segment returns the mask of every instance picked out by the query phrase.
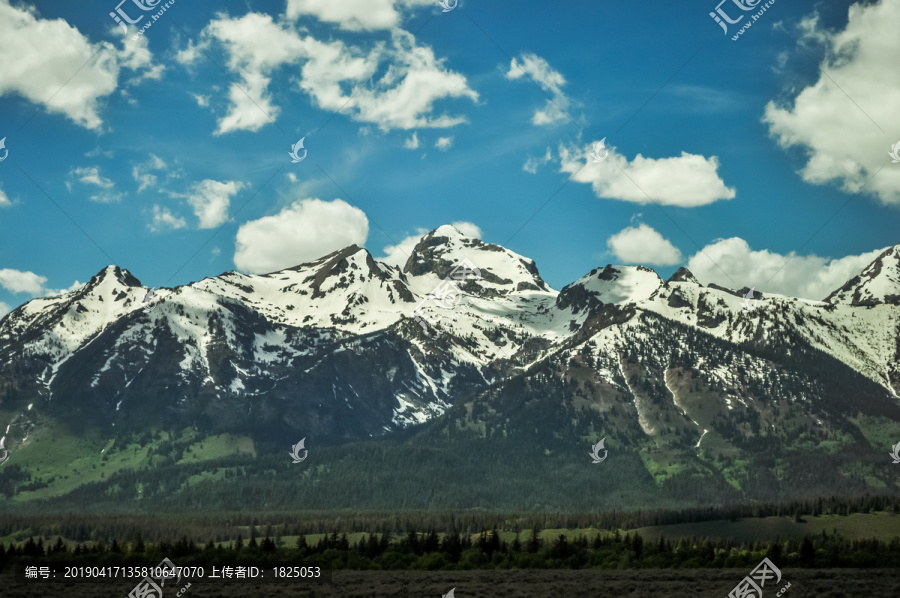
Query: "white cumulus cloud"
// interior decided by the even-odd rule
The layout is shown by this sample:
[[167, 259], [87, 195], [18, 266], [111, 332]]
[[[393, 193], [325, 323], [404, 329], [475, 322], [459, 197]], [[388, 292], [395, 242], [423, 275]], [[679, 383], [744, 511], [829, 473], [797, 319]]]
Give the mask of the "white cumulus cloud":
[[227, 220], [231, 197], [239, 192], [245, 186], [242, 182], [230, 181], [221, 182], [207, 179], [194, 184], [190, 192], [185, 195], [172, 195], [186, 198], [198, 219], [198, 229], [205, 229], [214, 228], [221, 225]]
[[117, 50], [109, 41], [93, 45], [89, 39], [63, 19], [42, 18], [37, 9], [20, 3], [13, 7], [7, 0], [0, 0], [0, 55], [8, 58], [0, 61], [0, 96], [16, 94], [45, 107], [48, 111], [62, 114], [79, 125], [89, 129], [101, 129], [100, 106], [104, 98], [117, 90], [120, 69], [127, 68], [140, 75], [132, 83], [144, 78], [160, 78], [163, 67], [152, 64], [152, 57], [144, 44], [126, 43], [123, 36], [123, 47]]
[[353, 31], [388, 29], [398, 26], [401, 18], [401, 14], [397, 7], [421, 5], [425, 6], [434, 4], [433, 0], [406, 0], [398, 3], [393, 0], [288, 0], [287, 4], [286, 15], [288, 19], [296, 19], [303, 16], [314, 16], [321, 21], [336, 24], [343, 29]]
[[[466, 121], [462, 116], [434, 113], [434, 103], [442, 99], [465, 97], [477, 102], [478, 94], [469, 87], [465, 76], [447, 69], [430, 47], [418, 45], [413, 35], [400, 29], [392, 29], [390, 42], [378, 41], [366, 48], [347, 44], [340, 40], [323, 42], [310, 35], [303, 36], [288, 23], [274, 21], [270, 15], [250, 13], [236, 19], [222, 14], [205, 28], [197, 45], [190, 44], [178, 53], [177, 60], [186, 66], [198, 60], [202, 49], [217, 41], [226, 51], [228, 70], [238, 74], [239, 82], [230, 88], [228, 113], [219, 120], [216, 135], [241, 130], [255, 131], [279, 116], [280, 108], [274, 104], [268, 89], [273, 71], [287, 65], [299, 65], [298, 89], [309, 95], [320, 109], [331, 111], [345, 110], [356, 121], [377, 124], [381, 130], [450, 127]], [[380, 77], [373, 78], [382, 62], [387, 65]]]
[[728, 188], [718, 174], [719, 161], [715, 156], [709, 157], [682, 152], [681, 156], [666, 158], [646, 158], [639, 154], [631, 161], [609, 147], [609, 155], [603, 162], [594, 163], [588, 148], [560, 146], [561, 172], [572, 173], [574, 182], [590, 183], [596, 196], [641, 204], [654, 203], [683, 207], [696, 207], [710, 204], [723, 199], [732, 199], [737, 194], [733, 188]]
[[239, 270], [251, 273], [266, 273], [309, 262], [353, 244], [363, 246], [368, 235], [368, 220], [364, 212], [339, 199], [329, 202], [314, 198], [296, 201], [274, 216], [268, 216], [242, 224], [236, 236], [234, 263]]
[[[380, 45], [363, 59], [358, 48], [352, 51], [330, 44], [307, 41], [310, 51], [310, 59], [301, 70], [303, 76], [300, 86], [314, 98], [321, 109], [338, 110], [346, 106], [355, 120], [377, 124], [384, 132], [392, 129], [445, 128], [466, 122], [465, 117], [445, 114], [434, 115], [434, 102], [447, 98], [466, 98], [477, 102], [478, 94], [469, 87], [466, 77], [444, 67], [444, 59], [438, 59], [430, 47], [418, 45], [413, 35], [401, 30], [392, 30], [392, 51]], [[375, 71], [381, 59], [387, 59], [394, 54], [383, 76], [373, 79], [371, 85], [364, 85]], [[347, 95], [341, 89], [341, 83], [354, 83], [361, 86], [356, 90], [356, 95]], [[348, 105], [351, 96], [354, 101]]]
[[483, 234], [482, 230], [478, 226], [471, 222], [463, 221], [456, 221], [450, 224], [466, 236], [474, 238], [481, 239]]
[[33, 296], [41, 296], [44, 292], [44, 285], [47, 281], [47, 278], [29, 271], [21, 271], [13, 269], [5, 268], [0, 270], [0, 286], [12, 293], [27, 293]]
[[418, 228], [416, 234], [407, 236], [396, 244], [383, 247], [384, 256], [377, 259], [390, 265], [398, 267], [402, 269], [415, 247], [421, 240], [423, 236], [429, 232], [426, 228]]
[[814, 300], [822, 300], [862, 270], [883, 252], [884, 248], [861, 254], [834, 258], [822, 257], [814, 255], [798, 256], [794, 252], [784, 255], [766, 250], [753, 251], [745, 240], [736, 237], [714, 241], [689, 258], [687, 266], [702, 284], [715, 283], [725, 287], [755, 287], [761, 291]]
[[607, 241], [607, 246], [619, 262], [623, 264], [658, 265], [667, 266], [680, 263], [683, 259], [682, 252], [653, 228], [642, 223], [635, 227], [628, 227], [610, 237]]
[[897, 57], [900, 53], [900, 2], [884, 0], [880, 2], [852, 4], [849, 8], [849, 20], [843, 31], [820, 30], [817, 18], [806, 18], [801, 27], [804, 37], [824, 45], [827, 51], [820, 65], [818, 80], [798, 92], [788, 105], [771, 101], [767, 104], [763, 121], [768, 125], [771, 136], [784, 148], [798, 146], [806, 151], [806, 163], [800, 171], [803, 180], [813, 184], [837, 183], [846, 193], [857, 193], [875, 172], [879, 172], [864, 189], [885, 204], [900, 205], [900, 169], [891, 168], [888, 152], [900, 128], [900, 79], [897, 75]]

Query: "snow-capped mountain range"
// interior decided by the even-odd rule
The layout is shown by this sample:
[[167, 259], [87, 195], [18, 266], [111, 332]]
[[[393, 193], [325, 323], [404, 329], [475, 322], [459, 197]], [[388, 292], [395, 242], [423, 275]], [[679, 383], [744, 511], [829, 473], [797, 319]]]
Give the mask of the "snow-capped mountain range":
[[[888, 248], [858, 276], [820, 302], [762, 293], [743, 307], [747, 290], [702, 285], [684, 267], [666, 281], [646, 267], [605, 266], [556, 291], [543, 282], [533, 261], [499, 246], [467, 237], [451, 226], [441, 226], [423, 237], [402, 269], [375, 260], [366, 250], [352, 245], [313, 262], [260, 276], [231, 272], [153, 294], [129, 271], [110, 265], [77, 290], [55, 297], [33, 299], [0, 320], [0, 429], [6, 429], [6, 447], [14, 452], [44, 418], [84, 422], [101, 429], [180, 421], [218, 432], [275, 433], [279, 430], [342, 439], [378, 436], [433, 419], [482, 391], [552, 362], [568, 369], [589, 365], [590, 384], [601, 392], [626, 396], [640, 427], [650, 439], [666, 433], [659, 419], [663, 401], [684, 417], [699, 446], [718, 423], [712, 416], [748, 408], [762, 393], [792, 401], [821, 401], [830, 391], [797, 361], [799, 353], [818, 352], [861, 380], [879, 410], [897, 410], [900, 396], [900, 246]], [[478, 268], [477, 277], [459, 282], [462, 298], [449, 310], [428, 298], [465, 259]], [[687, 372], [692, 384], [679, 386], [674, 380]], [[592, 400], [601, 412], [606, 410], [602, 396]], [[706, 416], [698, 415], [703, 396]]]

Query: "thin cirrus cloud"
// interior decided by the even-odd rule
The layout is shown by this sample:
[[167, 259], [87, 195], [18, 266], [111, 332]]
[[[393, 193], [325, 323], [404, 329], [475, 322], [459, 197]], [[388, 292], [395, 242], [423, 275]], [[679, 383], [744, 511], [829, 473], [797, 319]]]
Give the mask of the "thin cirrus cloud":
[[709, 157], [682, 152], [681, 156], [666, 158], [646, 158], [639, 154], [631, 161], [610, 147], [608, 156], [602, 161], [594, 163], [587, 148], [560, 145], [559, 149], [560, 157], [560, 172], [571, 173], [573, 181], [590, 184], [597, 198], [607, 198], [641, 204], [654, 203], [662, 205], [685, 207], [696, 207], [734, 198], [737, 191], [726, 186], [718, 173], [719, 162], [715, 156]]
[[[215, 134], [219, 135], [241, 130], [256, 131], [278, 117], [280, 109], [273, 101], [268, 89], [274, 70], [287, 65], [301, 65], [297, 82], [298, 90], [308, 95], [320, 109], [331, 111], [344, 109], [356, 121], [375, 124], [382, 130], [425, 128], [448, 128], [467, 121], [464, 116], [434, 113], [435, 102], [449, 98], [466, 98], [477, 103], [479, 95], [469, 87], [466, 77], [447, 68], [430, 47], [418, 45], [413, 34], [395, 28], [390, 31], [390, 40], [372, 43], [366, 48], [350, 45], [340, 40], [323, 42], [310, 35], [303, 36], [288, 22], [275, 22], [271, 15], [249, 13], [236, 19], [221, 15], [204, 27], [199, 44], [190, 43], [177, 54], [176, 59], [186, 67], [199, 60], [204, 50], [214, 43], [220, 44], [227, 56], [227, 67], [241, 79], [230, 87], [227, 114], [219, 119]], [[373, 78], [380, 65], [389, 60], [389, 66], [383, 75]], [[344, 89], [351, 88], [349, 96]]]
[[368, 235], [369, 224], [365, 213], [337, 198], [330, 202], [313, 198], [295, 201], [277, 214], [246, 222], [238, 230], [235, 243], [234, 264], [239, 270], [250, 273], [266, 273], [313, 261], [332, 252], [354, 244], [363, 246]]
[[[160, 78], [163, 66], [154, 64], [145, 39], [125, 44], [119, 49], [109, 42], [93, 43], [63, 19], [44, 19], [25, 6], [14, 6], [3, 0], [0, 4], [0, 42], [17, 59], [0, 61], [0, 96], [12, 94], [21, 96], [36, 104], [42, 104], [48, 111], [61, 114], [80, 126], [94, 130], [102, 129], [103, 121], [100, 115], [100, 104], [119, 87], [120, 72], [124, 67], [136, 75], [127, 82], [133, 85], [146, 78]], [[79, 77], [71, 77], [76, 71]], [[53, 101], [45, 104], [51, 96]]]
[[802, 21], [799, 27], [804, 40], [824, 45], [827, 51], [819, 69], [821, 74], [816, 82], [801, 89], [787, 106], [771, 101], [766, 105], [763, 120], [772, 136], [782, 148], [801, 147], [806, 151], [806, 162], [799, 172], [805, 182], [818, 185], [837, 184], [845, 193], [856, 193], [863, 189], [885, 204], [900, 205], [900, 169], [890, 168], [889, 148], [897, 139], [885, 136], [883, 131], [900, 132], [900, 80], [897, 76], [896, 58], [900, 52], [900, 3], [884, 1], [879, 3], [854, 4], [849, 7], [849, 21], [842, 31], [822, 30], [815, 16]]

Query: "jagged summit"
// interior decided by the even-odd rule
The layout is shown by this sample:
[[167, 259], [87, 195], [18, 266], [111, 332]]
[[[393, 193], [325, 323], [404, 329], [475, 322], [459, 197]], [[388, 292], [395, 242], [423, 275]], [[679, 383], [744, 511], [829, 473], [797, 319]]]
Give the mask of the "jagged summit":
[[843, 304], [854, 306], [871, 306], [883, 304], [900, 305], [900, 244], [886, 249], [870, 264], [863, 271], [827, 297], [825, 301], [834, 305]]
[[[126, 270], [109, 265], [78, 290], [27, 302], [0, 321], [0, 421], [13, 462], [47, 445], [30, 444], [53, 436], [50, 422], [116, 439], [142, 435], [148, 429], [194, 428], [204, 436], [243, 437], [260, 447], [292, 444], [304, 437], [335, 443], [391, 434], [408, 426], [437, 420], [421, 431], [442, 439], [473, 434], [501, 447], [521, 447], [526, 440], [547, 456], [568, 452], [558, 439], [587, 444], [586, 434], [616, 438], [618, 452], [636, 456], [621, 466], [652, 482], [672, 462], [698, 465], [671, 487], [693, 488], [696, 472], [716, 470], [718, 451], [754, 464], [747, 475], [791, 490], [813, 459], [830, 458], [816, 447], [796, 463], [798, 475], [769, 478], [773, 454], [759, 454], [760, 447], [770, 447], [788, 463], [797, 448], [820, 441], [794, 442], [812, 430], [835, 430], [861, 441], [852, 454], [871, 455], [863, 433], [846, 434], [866, 418], [848, 419], [856, 413], [900, 421], [900, 306], [893, 302], [900, 274], [898, 251], [892, 247], [830, 298], [840, 306], [771, 294], [746, 303], [742, 291], [702, 285], [683, 267], [665, 282], [649, 267], [608, 265], [594, 270], [557, 292], [546, 286], [532, 260], [444, 225], [422, 237], [402, 270], [377, 261], [355, 244], [308, 263], [261, 275], [230, 272], [156, 293], [151, 305], [143, 302], [147, 289]], [[819, 490], [841, 485], [846, 459], [821, 464]], [[456, 287], [442, 279], [466, 259], [482, 275]], [[728, 488], [731, 472], [714, 483]]]
[[87, 285], [89, 288], [98, 286], [106, 282], [114, 282], [112, 283], [130, 287], [138, 287], [142, 286], [140, 281], [127, 270], [114, 265], [108, 265], [91, 278]]
[[701, 285], [699, 281], [687, 267], [680, 267], [667, 281], [668, 283], [677, 282], [683, 282], [692, 284]]
[[[147, 289], [127, 270], [108, 265], [78, 290], [30, 301], [0, 320], [0, 403], [11, 394], [31, 402], [45, 399], [99, 412], [111, 426], [138, 403], [158, 402], [161, 411], [189, 409], [198, 417], [209, 417], [217, 430], [239, 425], [248, 409], [345, 437], [379, 434], [439, 416], [459, 397], [565, 352], [581, 343], [594, 342], [596, 355], [588, 362], [606, 364], [594, 374], [621, 393], [619, 350], [646, 342], [668, 343], [672, 334], [693, 331], [683, 343], [766, 344], [778, 354], [777, 339], [796, 338], [894, 393], [900, 389], [900, 360], [895, 353], [900, 311], [853, 309], [874, 304], [896, 305], [900, 267], [897, 248], [886, 251], [858, 276], [831, 296], [832, 303], [844, 303], [847, 309], [823, 309], [828, 306], [782, 296], [756, 297], [751, 311], [744, 308], [743, 292], [702, 284], [684, 267], [665, 282], [649, 267], [605, 265], [556, 292], [541, 279], [535, 262], [502, 247], [467, 236], [453, 226], [442, 226], [421, 237], [402, 270], [377, 261], [366, 249], [352, 245], [305, 264], [261, 275], [230, 272], [156, 293], [151, 306], [143, 302]], [[466, 259], [481, 277], [459, 283], [459, 290], [443, 280]], [[701, 363], [705, 348], [699, 348], [684, 364]], [[646, 324], [653, 328], [638, 339], [631, 331]], [[713, 375], [698, 365], [694, 377]]]
[[616, 266], [608, 265], [604, 268], [593, 270], [574, 284], [583, 286], [587, 290], [595, 295], [598, 300], [603, 303], [627, 303], [638, 302], [648, 298], [660, 288], [662, 281], [654, 270], [641, 266]]
[[614, 266], [609, 264], [603, 268], [597, 268], [573, 283], [569, 284], [560, 291], [556, 301], [556, 307], [561, 310], [571, 311], [573, 315], [585, 314], [596, 310], [605, 304], [617, 304], [622, 305], [639, 302], [648, 299], [661, 287], [662, 281], [654, 270], [641, 266]]
[[479, 270], [481, 278], [477, 283], [489, 292], [505, 293], [530, 290], [535, 291], [551, 291], [550, 287], [541, 279], [535, 262], [498, 245], [485, 243], [479, 239], [467, 236], [451, 225], [443, 225], [424, 235], [413, 251], [402, 270], [410, 277], [420, 277], [429, 276], [437, 280], [447, 277], [463, 260], [468, 259]]

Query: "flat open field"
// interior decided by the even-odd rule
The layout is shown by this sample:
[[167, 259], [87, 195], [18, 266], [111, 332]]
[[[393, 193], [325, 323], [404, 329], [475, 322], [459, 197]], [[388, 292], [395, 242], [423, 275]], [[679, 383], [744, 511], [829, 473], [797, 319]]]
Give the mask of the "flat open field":
[[[645, 541], [656, 541], [662, 533], [668, 540], [677, 540], [683, 537], [705, 537], [731, 539], [737, 542], [770, 541], [778, 537], [782, 539], [802, 539], [805, 535], [819, 536], [824, 530], [830, 537], [835, 531], [841, 536], [848, 539], [870, 539], [874, 537], [886, 541], [900, 535], [900, 517], [889, 512], [857, 513], [848, 516], [828, 515], [813, 517], [808, 515], [803, 517], [804, 523], [795, 522], [793, 517], [746, 518], [738, 521], [720, 520], [669, 525], [644, 527], [637, 530], [643, 537]], [[626, 530], [632, 533], [636, 530]]]
[[[739, 569], [698, 569], [692, 570], [603, 571], [599, 570], [513, 570], [473, 571], [340, 571], [334, 573], [334, 583], [329, 585], [263, 585], [252, 582], [224, 585], [211, 581], [194, 583], [181, 597], [186, 598], [439, 598], [455, 587], [455, 598], [560, 598], [577, 597], [620, 598], [683, 598], [709, 597], [724, 598], [750, 571]], [[789, 583], [784, 598], [896, 598], [900, 584], [900, 570], [870, 569], [785, 569], [780, 583], [764, 589], [767, 598]], [[125, 597], [131, 589], [127, 584], [43, 584], [27, 586], [4, 584], [2, 596], [6, 598], [70, 598]]]

